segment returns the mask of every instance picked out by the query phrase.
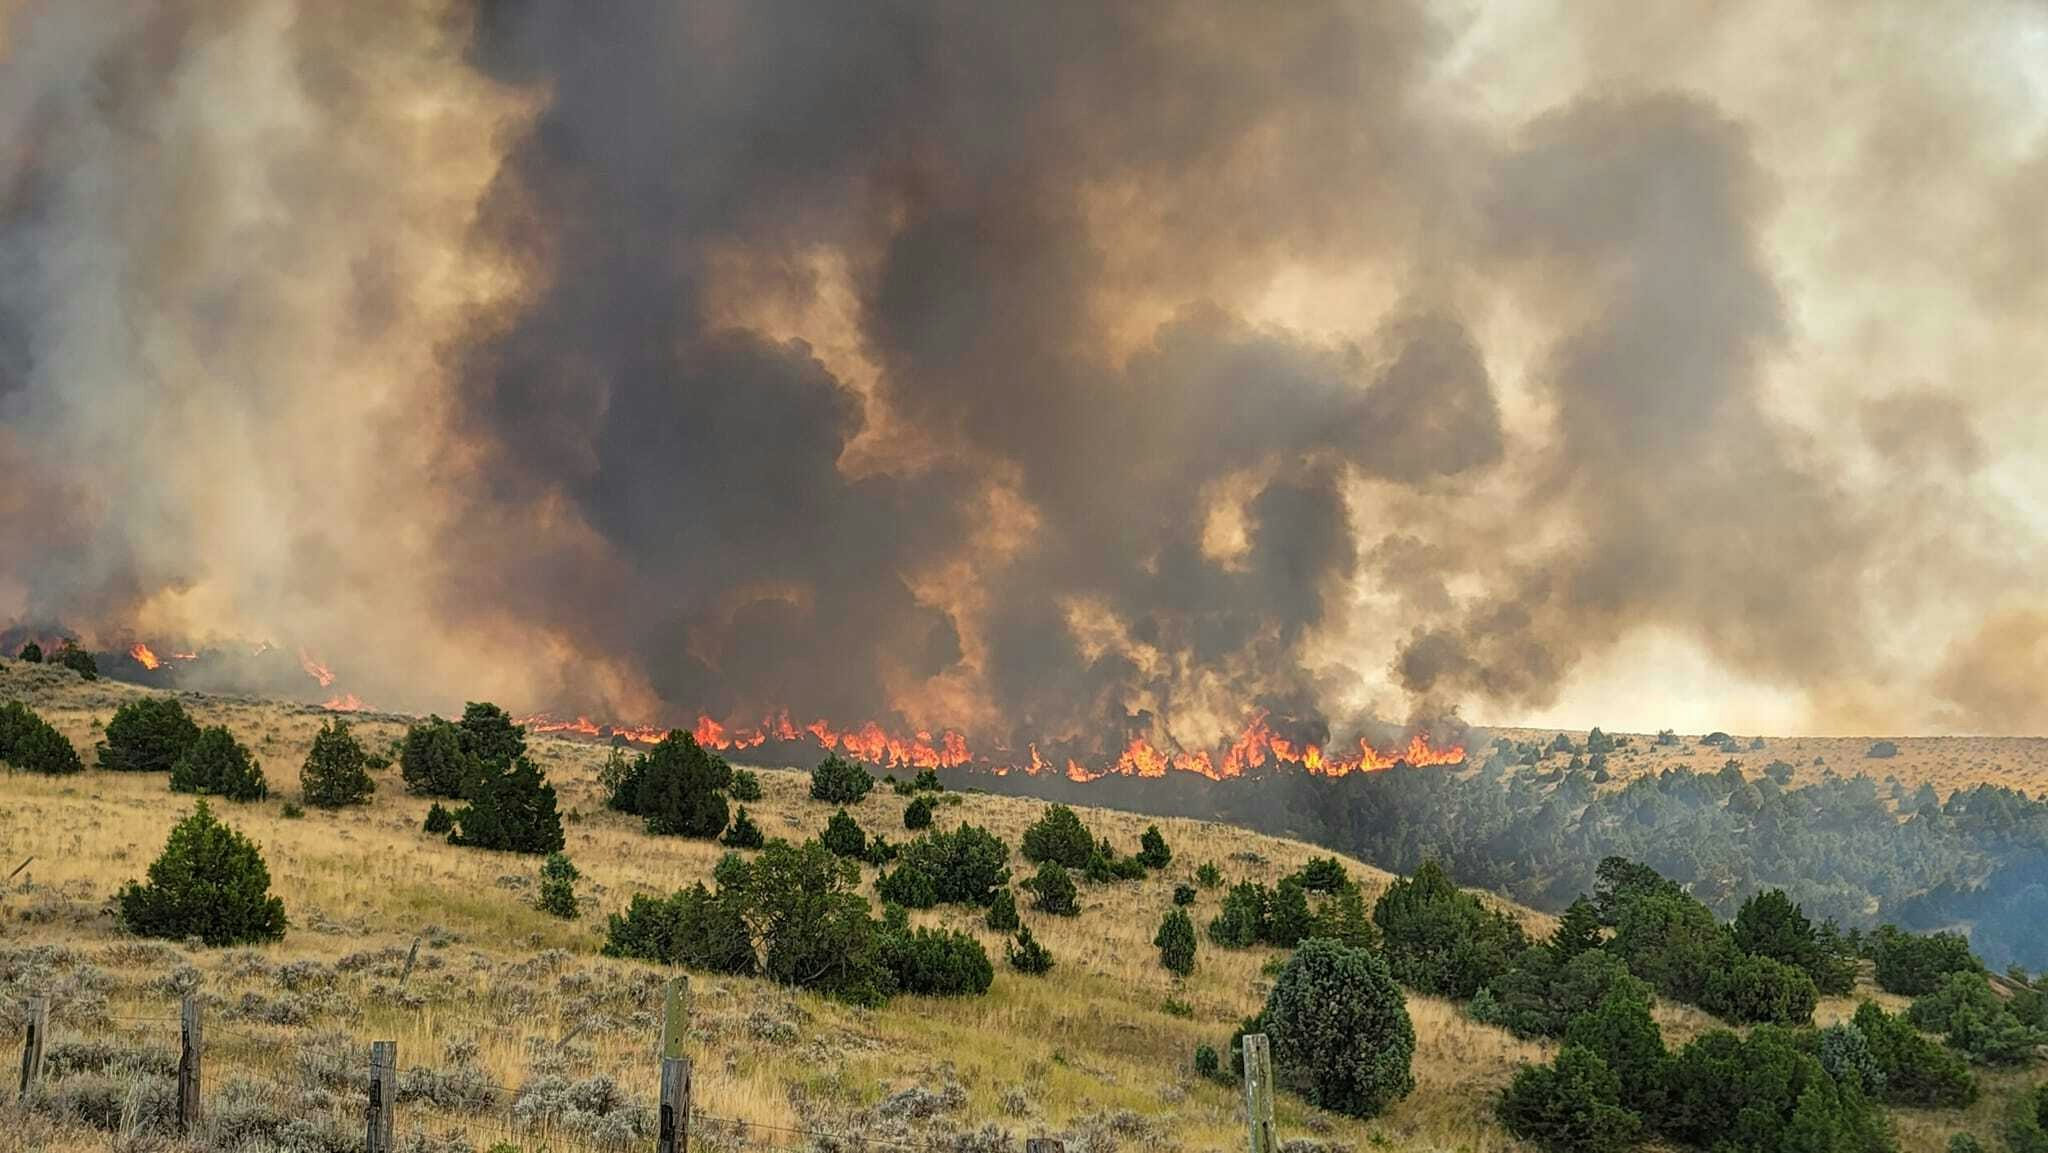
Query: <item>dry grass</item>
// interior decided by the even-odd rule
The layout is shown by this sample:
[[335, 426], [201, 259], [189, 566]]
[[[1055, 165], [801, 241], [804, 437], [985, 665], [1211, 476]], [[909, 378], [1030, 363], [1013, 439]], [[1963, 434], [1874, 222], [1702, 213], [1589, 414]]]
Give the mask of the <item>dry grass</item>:
[[[105, 908], [123, 881], [140, 876], [188, 805], [158, 776], [90, 772], [74, 778], [0, 777], [0, 870], [35, 857], [0, 899], [0, 957], [51, 946], [10, 989], [32, 982], [53, 993], [55, 1042], [105, 1039], [175, 1048], [175, 1024], [111, 1019], [172, 1016], [180, 980], [211, 997], [209, 1083], [254, 1079], [306, 1109], [307, 1062], [349, 1040], [396, 1039], [402, 1064], [454, 1068], [512, 1090], [556, 1067], [572, 1078], [608, 1073], [636, 1100], [651, 1099], [662, 970], [597, 957], [604, 917], [638, 892], [665, 892], [708, 876], [722, 851], [710, 843], [646, 836], [632, 819], [602, 810], [595, 779], [604, 749], [543, 737], [534, 749], [558, 789], [587, 916], [564, 923], [531, 906], [535, 859], [452, 847], [419, 831], [428, 801], [405, 794], [395, 768], [380, 773], [372, 805], [288, 820], [281, 808], [297, 795], [297, 768], [325, 713], [276, 703], [187, 696], [200, 723], [226, 723], [260, 758], [276, 795], [262, 804], [217, 803], [218, 813], [261, 845], [294, 927], [279, 945], [227, 952], [135, 942], [118, 934]], [[1275, 950], [1226, 951], [1204, 942], [1195, 974], [1181, 982], [1160, 968], [1151, 938], [1176, 884], [1213, 859], [1229, 879], [1277, 880], [1319, 850], [1205, 821], [1158, 820], [1177, 856], [1162, 876], [1084, 890], [1081, 917], [1024, 916], [1059, 961], [1049, 978], [1019, 976], [1002, 964], [1003, 940], [963, 909], [919, 915], [976, 934], [998, 966], [990, 995], [963, 999], [898, 998], [879, 1011], [860, 1010], [756, 980], [696, 975], [692, 1041], [699, 1108], [763, 1125], [896, 1132], [875, 1110], [888, 1094], [913, 1085], [959, 1087], [937, 1115], [909, 1125], [908, 1135], [945, 1136], [993, 1122], [1015, 1135], [1064, 1131], [1091, 1146], [1233, 1149], [1243, 1140], [1237, 1091], [1193, 1077], [1189, 1059], [1197, 1043], [1217, 1044], [1262, 1003]], [[1357, 1147], [1488, 1150], [1514, 1147], [1489, 1116], [1491, 1094], [1541, 1049], [1467, 1020], [1448, 1003], [1415, 997], [1418, 1091], [1383, 1117], [1363, 1124], [1281, 1100], [1282, 1131]], [[116, 705], [143, 690], [0, 662], [0, 696], [23, 695], [87, 755]], [[807, 799], [803, 773], [762, 770], [765, 799], [749, 807], [771, 837], [815, 834], [833, 809]], [[1041, 805], [1021, 798], [949, 793], [938, 824], [973, 820], [1015, 844]], [[503, 1095], [480, 1118], [408, 1101], [400, 1124], [437, 1134], [450, 1125], [503, 1125]], [[902, 841], [902, 799], [881, 788], [852, 810], [864, 827]], [[1084, 809], [1090, 827], [1133, 849], [1149, 817]], [[41, 1132], [33, 1140], [54, 1151], [106, 1148], [106, 1135], [77, 1129]], [[399, 719], [359, 718], [357, 732], [374, 749], [403, 731]], [[424, 936], [420, 965], [401, 990], [395, 978], [414, 936]], [[1221, 893], [1204, 892], [1194, 912], [1199, 924], [1215, 914]], [[1352, 861], [1371, 898], [1388, 878]], [[1521, 910], [1534, 932], [1548, 931], [1549, 919]]]
[[[1732, 756], [1752, 778], [1774, 760], [1792, 764], [1794, 785], [1812, 784], [1829, 771], [1841, 776], [1867, 775], [1880, 782], [1895, 776], [1910, 791], [1931, 783], [1944, 798], [1953, 790], [1988, 783], [2023, 790], [2038, 796], [2048, 789], [2048, 737], [1888, 737], [1899, 748], [1896, 757], [1874, 758], [1866, 756], [1877, 737], [1765, 737], [1763, 749], [1750, 749], [1753, 734], [1736, 734], [1738, 751], [1731, 754], [1717, 747], [1699, 745], [1700, 734], [1680, 734], [1677, 746], [1656, 746], [1654, 734], [1633, 734], [1627, 747], [1611, 755], [1608, 765], [1614, 785], [1677, 767], [1705, 773], [1718, 772]], [[1503, 728], [1487, 730], [1487, 737], [1547, 744], [1560, 730]], [[1565, 730], [1575, 743], [1583, 748], [1586, 732]]]

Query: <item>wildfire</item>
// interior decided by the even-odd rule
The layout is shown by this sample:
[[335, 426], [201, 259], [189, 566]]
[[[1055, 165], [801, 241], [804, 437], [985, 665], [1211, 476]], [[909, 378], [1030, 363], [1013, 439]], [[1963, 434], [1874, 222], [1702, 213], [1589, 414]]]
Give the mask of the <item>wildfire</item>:
[[330, 687], [336, 678], [330, 669], [301, 648], [298, 655], [302, 669], [310, 676], [314, 678], [322, 688]]
[[321, 707], [326, 710], [340, 712], [351, 712], [362, 711], [366, 706], [354, 693], [346, 693], [342, 695], [326, 700]]
[[161, 661], [146, 643], [137, 642], [129, 648], [129, 656], [146, 669], [153, 671], [160, 667]]
[[[1144, 735], [1133, 737], [1113, 761], [1095, 766], [1071, 756], [1055, 760], [1044, 755], [1035, 742], [1027, 745], [1028, 760], [1014, 764], [1006, 753], [998, 757], [976, 756], [961, 733], [952, 730], [892, 732], [873, 720], [842, 729], [821, 718], [799, 725], [784, 710], [752, 722], [700, 714], [689, 731], [700, 745], [720, 752], [743, 752], [771, 744], [809, 743], [824, 751], [839, 751], [868, 763], [919, 769], [941, 769], [969, 766], [1000, 776], [1016, 772], [1033, 776], [1059, 773], [1081, 784], [1113, 776], [1158, 779], [1180, 771], [1219, 781], [1238, 778], [1266, 766], [1294, 766], [1310, 774], [1329, 777], [1384, 770], [1403, 762], [1416, 767], [1459, 765], [1466, 759], [1463, 745], [1436, 746], [1425, 732], [1412, 734], [1405, 745], [1382, 751], [1361, 738], [1354, 749], [1328, 749], [1315, 742], [1275, 730], [1264, 712], [1256, 713], [1232, 742], [1218, 750], [1164, 750]], [[517, 721], [532, 731], [595, 738], [608, 736], [648, 745], [662, 740], [669, 730], [660, 727], [607, 724], [579, 715], [571, 721], [537, 713]]]

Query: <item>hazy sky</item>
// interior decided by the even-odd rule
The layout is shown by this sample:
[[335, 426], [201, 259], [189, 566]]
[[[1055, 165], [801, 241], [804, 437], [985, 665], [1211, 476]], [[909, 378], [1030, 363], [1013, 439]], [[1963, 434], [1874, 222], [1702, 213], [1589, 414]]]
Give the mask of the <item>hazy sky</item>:
[[984, 740], [1113, 749], [1131, 734], [1187, 750], [1225, 743], [1255, 710], [1344, 733], [1371, 718], [1786, 732], [2048, 731], [2048, 7], [2037, 3], [1144, 4], [208, 2], [113, 6], [0, 1], [0, 624], [72, 627], [104, 646], [267, 641], [316, 653], [375, 705], [447, 708], [468, 697], [645, 723], [768, 713], [957, 728]]

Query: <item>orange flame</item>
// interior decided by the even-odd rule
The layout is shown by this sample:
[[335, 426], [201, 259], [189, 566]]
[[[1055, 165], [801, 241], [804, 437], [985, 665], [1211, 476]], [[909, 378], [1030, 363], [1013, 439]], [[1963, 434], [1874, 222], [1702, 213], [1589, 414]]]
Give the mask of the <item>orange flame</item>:
[[129, 654], [134, 660], [145, 668], [152, 671], [158, 669], [161, 663], [159, 659], [145, 643], [137, 642], [129, 650]]
[[360, 711], [366, 708], [365, 704], [353, 693], [346, 693], [340, 696], [329, 699], [322, 704], [322, 708], [330, 711], [343, 712], [353, 712]]
[[334, 674], [323, 664], [304, 650], [300, 648], [299, 657], [302, 669], [315, 679], [322, 688], [330, 687], [335, 679]]

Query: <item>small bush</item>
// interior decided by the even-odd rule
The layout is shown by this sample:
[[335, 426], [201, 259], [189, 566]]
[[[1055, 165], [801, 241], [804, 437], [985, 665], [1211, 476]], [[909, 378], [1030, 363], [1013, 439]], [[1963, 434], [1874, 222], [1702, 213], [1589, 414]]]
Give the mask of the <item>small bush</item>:
[[1197, 943], [1193, 924], [1184, 909], [1176, 908], [1166, 914], [1156, 935], [1154, 943], [1159, 948], [1162, 967], [1180, 976], [1188, 976], [1194, 969]]
[[435, 802], [430, 805], [423, 824], [424, 831], [431, 834], [446, 834], [453, 829], [453, 821], [451, 815], [440, 803]]
[[1899, 750], [1895, 742], [1888, 740], [1880, 740], [1873, 743], [1867, 750], [1865, 756], [1874, 759], [1889, 759], [1897, 756]]
[[548, 854], [541, 867], [537, 904], [541, 910], [563, 919], [576, 919], [580, 912], [573, 886], [581, 874], [564, 853], [558, 851]]
[[893, 974], [899, 991], [916, 994], [940, 996], [974, 995], [986, 992], [992, 982], [993, 970], [984, 948], [972, 936], [955, 930], [918, 929], [893, 931], [885, 935], [882, 948], [883, 962]]
[[509, 764], [483, 761], [469, 786], [470, 802], [451, 813], [454, 828], [449, 837], [451, 844], [503, 851], [537, 854], [558, 852], [565, 843], [554, 790], [538, 767], [522, 754]]
[[1098, 849], [1095, 839], [1071, 808], [1061, 804], [1052, 804], [1047, 807], [1039, 820], [1026, 829], [1022, 839], [1021, 851], [1025, 859], [1035, 864], [1055, 862], [1070, 870], [1086, 868]]
[[0, 707], [0, 761], [5, 761], [24, 771], [53, 776], [74, 774], [83, 770], [83, 764], [74, 746], [53, 726], [17, 700]]
[[50, 662], [69, 669], [79, 675], [81, 679], [90, 682], [98, 679], [98, 672], [96, 660], [90, 652], [80, 649], [74, 644], [68, 642], [49, 658]]
[[1191, 885], [1182, 883], [1175, 886], [1172, 897], [1173, 903], [1177, 906], [1185, 907], [1193, 905], [1197, 898], [1197, 890]]
[[1163, 869], [1169, 865], [1173, 856], [1171, 849], [1157, 825], [1149, 825], [1140, 840], [1140, 849], [1136, 859], [1149, 869]]
[[35, 641], [31, 640], [24, 645], [18, 654], [18, 658], [26, 663], [39, 664], [43, 662], [44, 655], [42, 649]]
[[305, 802], [316, 807], [333, 808], [366, 803], [376, 787], [366, 768], [364, 751], [351, 732], [347, 721], [337, 718], [322, 727], [315, 737], [301, 772], [301, 789]]
[[1524, 1065], [1499, 1101], [1498, 1114], [1509, 1132], [1553, 1153], [1618, 1153], [1636, 1143], [1642, 1127], [1639, 1117], [1619, 1104], [1619, 1079], [1602, 1059], [1582, 1047], [1568, 1045], [1559, 1053], [1553, 1065]]
[[840, 857], [859, 860], [865, 857], [867, 850], [867, 837], [857, 822], [842, 808], [831, 817], [819, 839], [823, 846]]
[[409, 792], [440, 798], [462, 799], [465, 783], [474, 770], [475, 759], [465, 750], [462, 731], [457, 725], [436, 715], [409, 726], [401, 742], [399, 756], [401, 775]]
[[205, 728], [171, 768], [170, 787], [173, 792], [202, 793], [237, 801], [257, 801], [268, 797], [265, 775], [247, 751], [223, 725]]
[[1202, 1044], [1197, 1046], [1194, 1052], [1193, 1064], [1196, 1074], [1210, 1080], [1226, 1080], [1218, 1052], [1214, 1047], [1207, 1044]]
[[874, 785], [874, 778], [863, 766], [836, 753], [828, 753], [813, 770], [810, 788], [811, 799], [842, 805], [856, 804], [870, 792]]
[[917, 795], [905, 808], [903, 818], [904, 828], [911, 830], [927, 829], [932, 823], [936, 803], [930, 795]]
[[285, 800], [280, 809], [280, 816], [286, 819], [301, 819], [306, 815], [302, 806], [295, 802]]
[[757, 802], [762, 799], [763, 793], [758, 774], [752, 770], [736, 769], [732, 773], [727, 792], [733, 800], [745, 802]]
[[901, 850], [899, 868], [878, 878], [877, 888], [884, 901], [908, 908], [926, 908], [941, 902], [985, 907], [1010, 880], [1008, 845], [999, 838], [977, 826], [964, 823], [950, 831], [923, 833]]
[[1221, 911], [1209, 924], [1208, 931], [1213, 942], [1228, 948], [1246, 948], [1265, 940], [1269, 932], [1268, 918], [1271, 895], [1265, 886], [1246, 880], [1233, 886], [1226, 895]]
[[1272, 1044], [1276, 1077], [1314, 1105], [1359, 1118], [1373, 1117], [1414, 1090], [1411, 1065], [1416, 1039], [1404, 998], [1385, 961], [1375, 953], [1316, 938], [1303, 944], [1277, 978], [1261, 1018]]
[[1395, 880], [1375, 905], [1373, 919], [1382, 936], [1386, 958], [1398, 981], [1420, 991], [1467, 1000], [1492, 978], [1505, 971], [1528, 943], [1518, 923], [1504, 914], [1487, 908], [1478, 898], [1455, 885], [1434, 860], [1424, 862], [1412, 877]]
[[97, 749], [100, 768], [118, 771], [147, 772], [168, 772], [199, 736], [199, 728], [176, 698], [151, 696], [138, 698], [120, 706], [105, 728], [105, 741]]
[[1049, 951], [1033, 937], [1028, 927], [1020, 927], [1013, 942], [1007, 951], [1007, 960], [1011, 967], [1022, 973], [1041, 975], [1049, 971], [1055, 963]]
[[1902, 932], [1892, 925], [1880, 926], [1870, 939], [1877, 983], [1884, 991], [1915, 997], [1936, 992], [1953, 973], [1981, 971], [1981, 965], [1971, 952], [1967, 938], [1957, 933], [1940, 932], [1924, 935]]
[[1031, 892], [1035, 898], [1034, 905], [1040, 911], [1059, 916], [1074, 916], [1079, 914], [1078, 891], [1067, 869], [1056, 860], [1046, 860], [1034, 876], [1022, 883], [1022, 887]]
[[1303, 887], [1312, 892], [1333, 893], [1351, 883], [1348, 872], [1340, 861], [1333, 856], [1313, 857], [1297, 874]]
[[213, 946], [270, 941], [283, 937], [286, 923], [283, 901], [269, 894], [270, 875], [258, 849], [240, 834], [216, 820], [203, 797], [190, 815], [173, 827], [162, 855], [147, 869], [147, 883], [129, 882], [118, 895], [119, 918], [124, 928], [138, 935], [176, 940], [196, 937]]
[[1011, 932], [1018, 928], [1020, 922], [1013, 892], [1006, 887], [997, 892], [990, 904], [983, 922], [989, 929], [999, 932]]
[[1205, 862], [1198, 869], [1196, 875], [1197, 884], [1206, 889], [1213, 889], [1222, 885], [1223, 879], [1220, 869], [1212, 862]]
[[2006, 1140], [2011, 1153], [2048, 1153], [2048, 1084], [2035, 1086], [2017, 1095], [2011, 1104], [2005, 1132]]
[[757, 824], [753, 821], [745, 805], [740, 805], [731, 825], [720, 839], [721, 843], [732, 849], [758, 849], [762, 847], [765, 839]]

